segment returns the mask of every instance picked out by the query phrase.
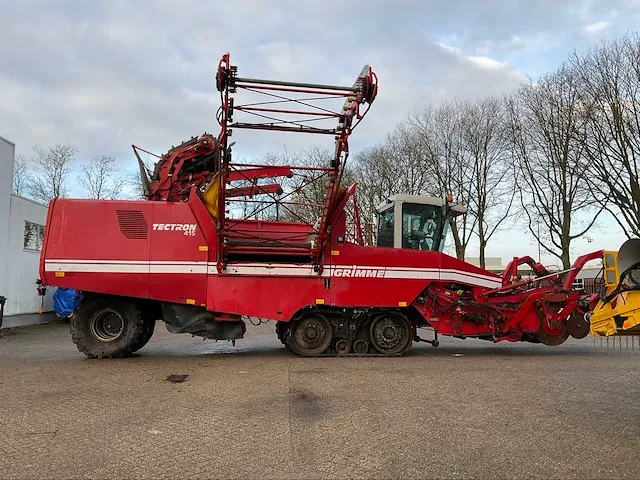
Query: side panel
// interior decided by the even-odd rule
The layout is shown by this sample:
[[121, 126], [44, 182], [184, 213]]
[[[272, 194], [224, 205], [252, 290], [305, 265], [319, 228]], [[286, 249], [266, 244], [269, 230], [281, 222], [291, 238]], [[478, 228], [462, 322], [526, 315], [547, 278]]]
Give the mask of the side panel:
[[46, 277], [45, 264], [45, 260], [47, 256], [47, 249], [49, 245], [49, 227], [51, 224], [54, 211], [56, 205], [57, 199], [54, 199], [50, 201], [47, 211], [47, 216], [45, 226], [45, 230], [43, 239], [43, 243], [40, 255], [39, 264], [39, 277], [43, 282]]
[[171, 302], [206, 306], [206, 280], [208, 253], [208, 246], [201, 229], [196, 221], [189, 204], [173, 202], [152, 202], [152, 223], [150, 230], [150, 298]]
[[43, 281], [48, 285], [67, 287], [88, 291], [145, 298], [149, 297], [149, 232], [151, 227], [152, 211], [151, 202], [86, 200], [76, 199], [58, 199], [51, 204], [47, 223], [42, 256]]
[[335, 245], [332, 249], [330, 274], [331, 278], [331, 304], [338, 306], [409, 306], [430, 282], [455, 282], [465, 284], [482, 289], [499, 287], [502, 283], [500, 277], [439, 252], [423, 251], [378, 247], [367, 247], [349, 243]]
[[350, 242], [337, 242], [338, 238], [346, 236], [346, 218], [343, 214], [338, 220], [332, 230], [331, 249], [325, 252], [325, 265], [329, 266], [323, 273], [331, 281], [331, 304], [337, 306], [357, 306], [402, 307], [410, 305], [429, 283], [434, 281], [463, 283], [480, 289], [501, 287], [501, 278], [492, 273], [461, 261], [439, 252], [393, 248], [361, 246]]
[[331, 305], [342, 306], [407, 307], [417, 297], [430, 281], [438, 280], [440, 260], [438, 252], [418, 252], [423, 254], [422, 263], [427, 268], [417, 269], [415, 258], [406, 254], [411, 252], [390, 247], [363, 247], [348, 243], [341, 245], [334, 245], [332, 249], [330, 274], [331, 282]]
[[230, 275], [209, 275], [208, 280], [208, 308], [214, 311], [288, 321], [300, 309], [309, 305], [329, 303], [329, 292], [323, 287], [323, 278], [313, 277], [299, 277], [284, 275], [267, 274], [263, 276], [236, 274]]

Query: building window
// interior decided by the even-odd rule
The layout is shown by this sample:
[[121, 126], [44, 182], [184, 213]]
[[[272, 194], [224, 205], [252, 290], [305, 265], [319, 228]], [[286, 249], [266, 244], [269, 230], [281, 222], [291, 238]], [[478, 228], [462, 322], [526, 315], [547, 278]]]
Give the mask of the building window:
[[24, 240], [24, 244], [23, 246], [25, 250], [37, 251], [41, 251], [44, 235], [44, 226], [27, 221], [25, 221]]
[[580, 291], [584, 290], [585, 286], [584, 283], [584, 279], [580, 278], [578, 278], [574, 280], [573, 285], [573, 289], [579, 291]]

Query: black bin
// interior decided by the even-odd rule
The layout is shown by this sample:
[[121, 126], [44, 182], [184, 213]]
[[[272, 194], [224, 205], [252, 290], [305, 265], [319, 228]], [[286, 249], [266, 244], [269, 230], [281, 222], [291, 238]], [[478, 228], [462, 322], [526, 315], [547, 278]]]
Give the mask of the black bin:
[[6, 301], [6, 297], [2, 296], [0, 296], [0, 328], [2, 325], [3, 318], [4, 306]]

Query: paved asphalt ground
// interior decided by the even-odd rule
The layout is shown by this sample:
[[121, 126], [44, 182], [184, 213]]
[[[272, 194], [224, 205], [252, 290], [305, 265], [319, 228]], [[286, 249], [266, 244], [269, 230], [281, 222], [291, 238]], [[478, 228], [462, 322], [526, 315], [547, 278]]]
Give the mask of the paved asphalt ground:
[[[160, 322], [152, 340], [136, 357], [123, 360], [88, 360], [72, 345], [66, 323], [0, 331], [0, 478], [281, 478], [625, 478], [640, 478], [640, 355], [638, 344], [600, 346], [600, 340], [570, 341], [559, 347], [521, 344], [493, 344], [472, 340], [442, 340], [439, 348], [416, 344], [405, 358], [297, 358], [283, 349], [273, 333], [272, 324], [251, 328], [237, 346], [168, 333]], [[184, 384], [165, 381], [169, 374], [189, 374]]]

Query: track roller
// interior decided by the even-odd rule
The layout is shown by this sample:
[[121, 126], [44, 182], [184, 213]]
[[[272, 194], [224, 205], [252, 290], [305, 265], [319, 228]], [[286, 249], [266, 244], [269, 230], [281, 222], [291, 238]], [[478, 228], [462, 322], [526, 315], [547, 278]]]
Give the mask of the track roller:
[[339, 339], [335, 344], [334, 348], [336, 353], [340, 355], [344, 355], [349, 353], [350, 349], [350, 345], [348, 341], [344, 339]]
[[324, 309], [310, 309], [288, 322], [277, 322], [276, 327], [277, 336], [291, 352], [303, 357], [356, 356], [389, 357], [403, 355], [410, 348], [413, 338], [411, 334], [413, 330], [407, 317], [399, 311], [372, 309], [367, 312], [357, 312], [351, 317], [352, 312], [348, 312], [326, 308]]
[[356, 339], [353, 344], [353, 350], [356, 354], [360, 354], [362, 355], [367, 353], [369, 349], [369, 345], [367, 341], [362, 339]]

